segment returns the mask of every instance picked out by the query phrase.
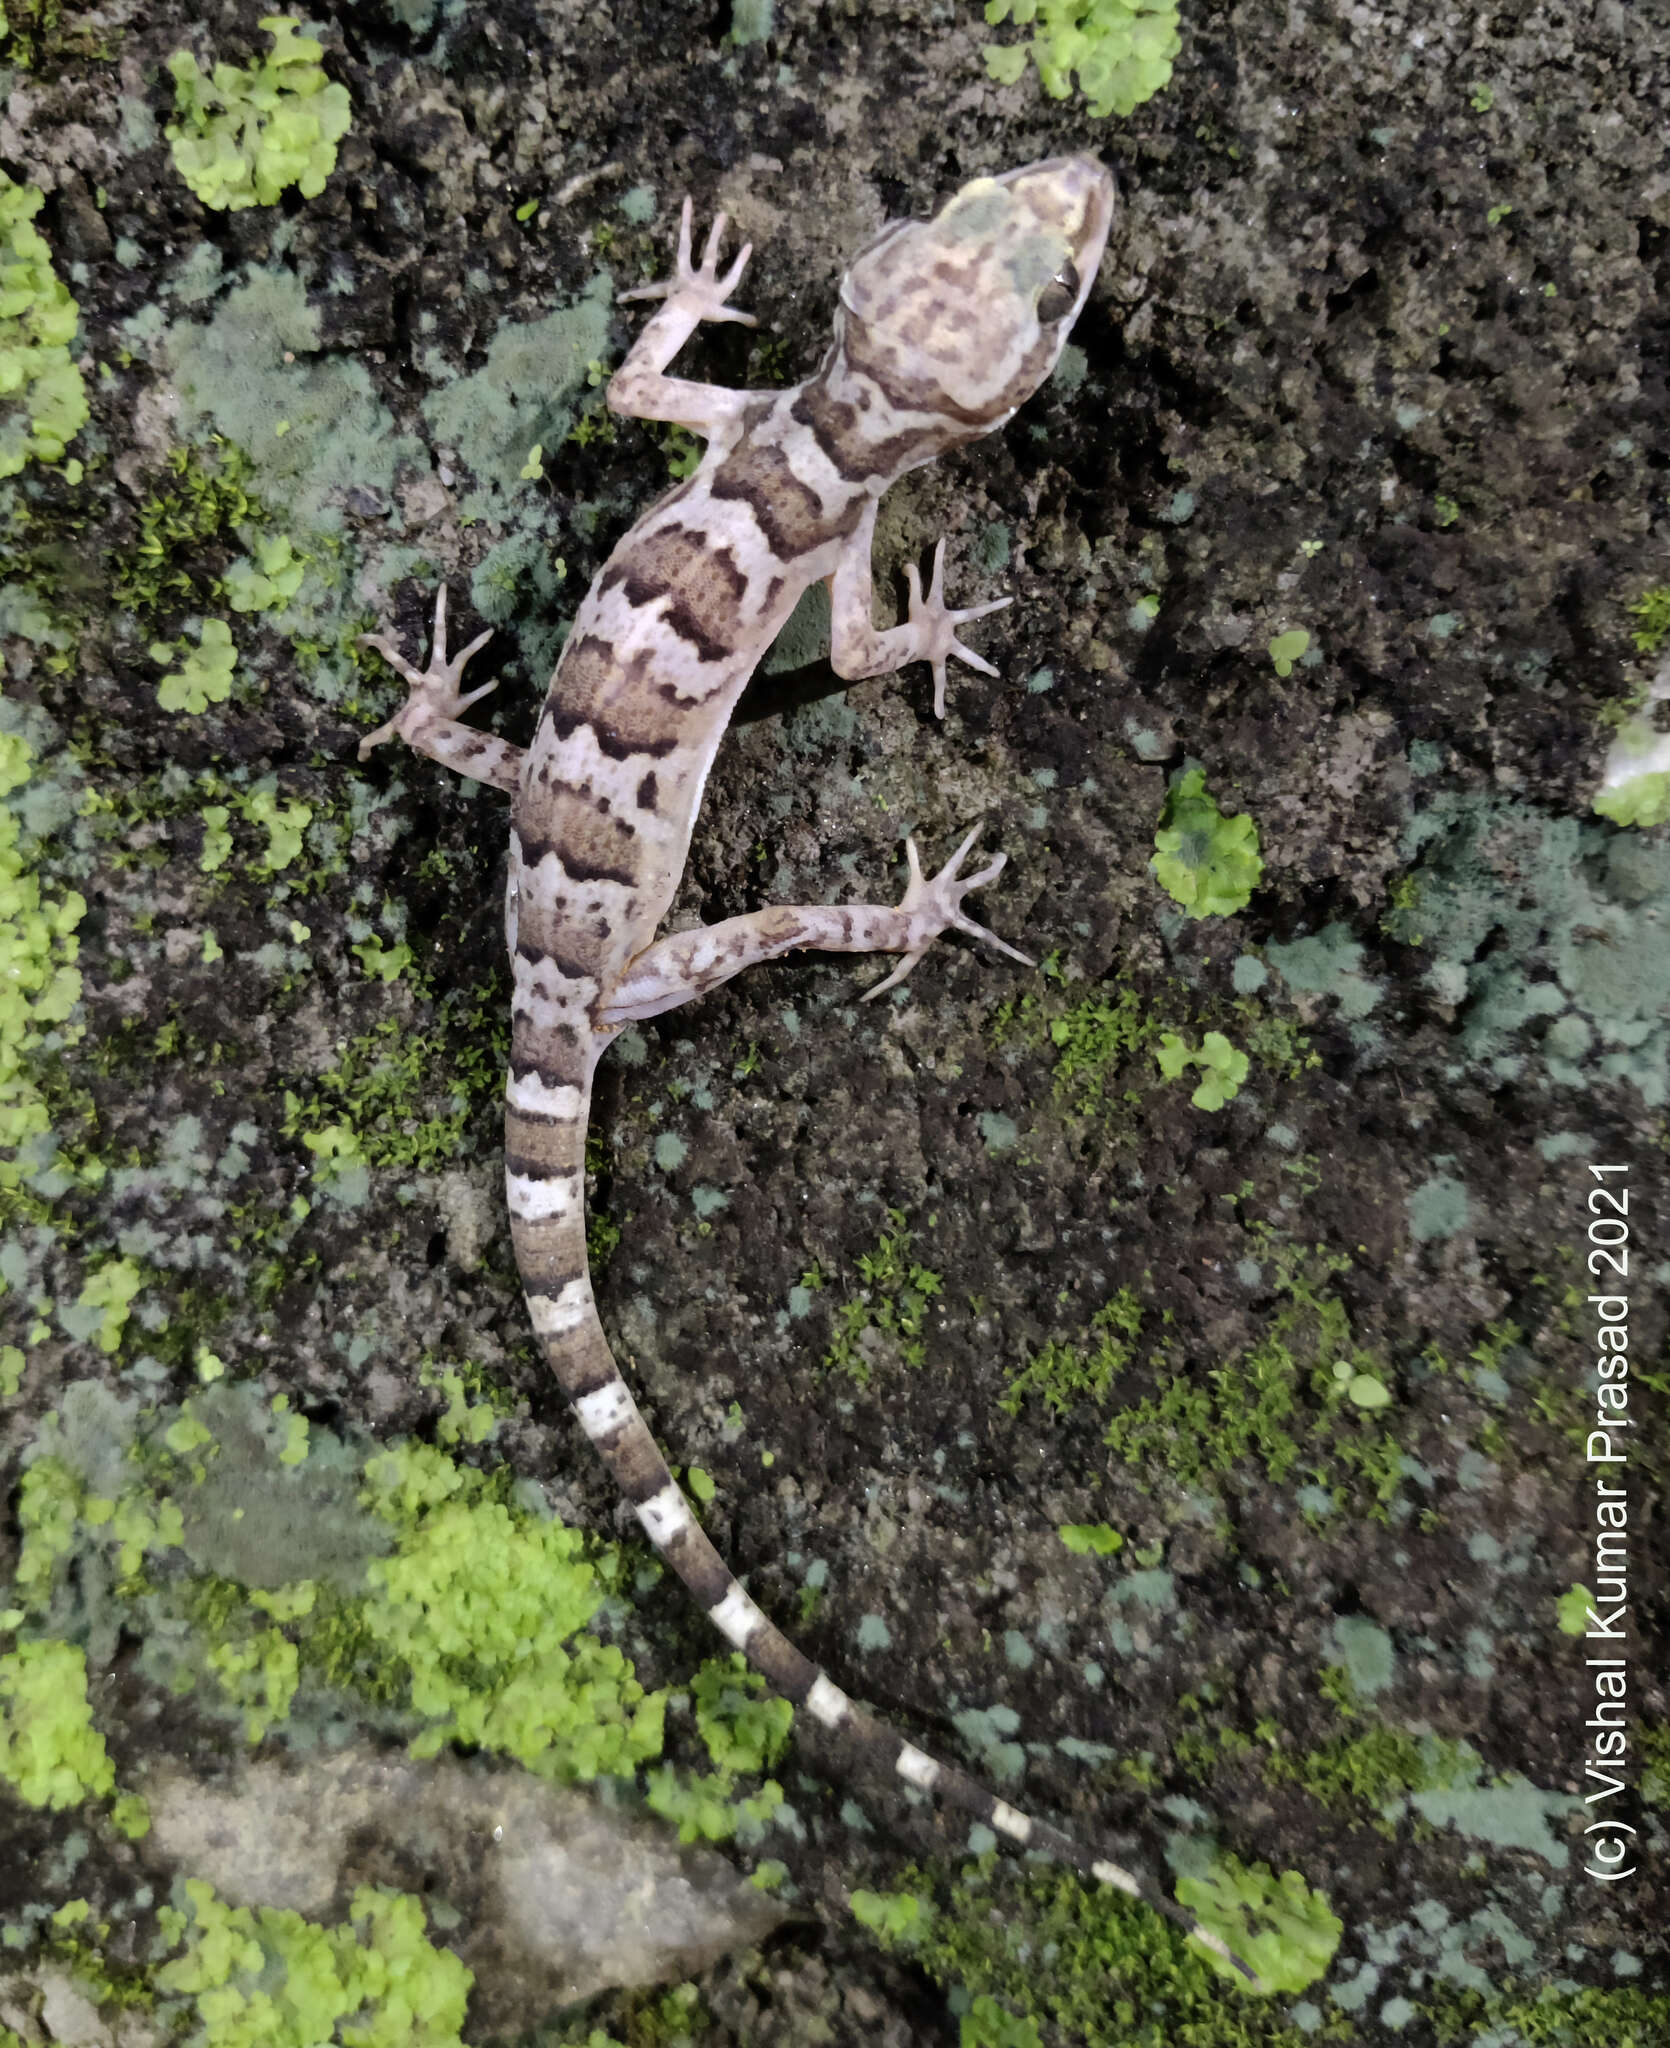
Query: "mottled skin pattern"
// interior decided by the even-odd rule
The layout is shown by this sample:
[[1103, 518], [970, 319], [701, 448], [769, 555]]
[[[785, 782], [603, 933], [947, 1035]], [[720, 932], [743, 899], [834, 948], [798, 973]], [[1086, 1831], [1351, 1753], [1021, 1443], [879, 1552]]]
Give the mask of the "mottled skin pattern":
[[1113, 213], [1112, 181], [1094, 158], [1069, 156], [972, 182], [930, 222], [893, 222], [853, 261], [842, 282], [833, 346], [813, 378], [779, 395], [742, 393], [668, 377], [666, 367], [700, 321], [749, 320], [726, 304], [751, 250], [717, 276], [722, 215], [694, 266], [686, 200], [674, 277], [628, 296], [664, 299], [608, 388], [614, 411], [678, 424], [708, 439], [702, 466], [626, 533], [581, 605], [526, 752], [459, 724], [461, 671], [480, 641], [447, 660], [443, 589], [430, 668], [419, 673], [383, 638], [372, 639], [410, 683], [408, 704], [361, 748], [395, 735], [452, 768], [514, 796], [506, 922], [515, 986], [506, 1108], [507, 1199], [532, 1324], [581, 1423], [656, 1546], [725, 1635], [782, 1695], [846, 1738], [867, 1761], [1179, 1919], [1221, 1955], [1225, 1946], [1152, 1888], [907, 1743], [849, 1699], [764, 1617], [702, 1533], [620, 1376], [595, 1310], [587, 1270], [583, 1202], [585, 1133], [595, 1063], [620, 1028], [700, 996], [746, 966], [800, 947], [903, 956], [869, 996], [898, 983], [949, 925], [1014, 952], [963, 914], [963, 895], [995, 878], [1003, 859], [961, 878], [972, 832], [939, 876], [925, 880], [912, 842], [908, 891], [901, 906], [781, 907], [656, 941], [654, 933], [677, 888], [706, 777], [739, 694], [805, 588], [821, 579], [832, 593], [832, 664], [849, 680], [928, 660], [942, 715], [949, 655], [996, 673], [956, 639], [956, 627], [999, 606], [950, 611], [942, 604], [942, 543], [926, 597], [913, 568], [907, 622], [886, 631], [873, 626], [870, 548], [880, 495], [902, 474], [1003, 425], [1050, 373], [1093, 282]]

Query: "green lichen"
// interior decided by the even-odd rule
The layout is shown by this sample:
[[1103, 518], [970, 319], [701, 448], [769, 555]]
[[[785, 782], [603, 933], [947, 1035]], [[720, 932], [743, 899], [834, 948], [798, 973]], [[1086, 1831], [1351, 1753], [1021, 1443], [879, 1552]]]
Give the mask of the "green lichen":
[[785, 1746], [793, 1723], [793, 1708], [787, 1701], [769, 1695], [764, 1679], [750, 1669], [742, 1654], [706, 1660], [690, 1682], [697, 1726], [717, 1770], [738, 1773], [758, 1773], [774, 1764]]
[[[1178, 1879], [1175, 1897], [1257, 1971], [1260, 1994], [1302, 1991], [1324, 1974], [1337, 1948], [1344, 1927], [1320, 1892], [1310, 1889], [1298, 1871], [1285, 1871], [1278, 1879], [1265, 1864], [1244, 1865], [1227, 1853], [1216, 1860], [1205, 1875]], [[1245, 1985], [1241, 1972], [1214, 1952], [1200, 1948], [1209, 1968], [1234, 1983]]]
[[309, 557], [297, 554], [289, 537], [281, 534], [259, 542], [255, 557], [241, 557], [229, 566], [222, 581], [227, 600], [233, 611], [248, 613], [282, 609], [299, 591]]
[[1257, 826], [1249, 814], [1225, 815], [1205, 787], [1204, 770], [1193, 766], [1172, 779], [1156, 834], [1153, 870], [1162, 887], [1192, 918], [1231, 915], [1246, 906], [1263, 873]]
[[[252, 1386], [216, 1382], [177, 1412], [162, 1411], [137, 1426], [130, 1408], [99, 1391], [65, 1394], [66, 1422], [44, 1428], [18, 1500], [23, 1541], [15, 1579], [16, 1616], [41, 1629], [82, 1626], [113, 1647], [120, 1626], [146, 1642], [150, 1678], [238, 1721], [250, 1742], [349, 1690], [409, 1719], [415, 1755], [430, 1756], [450, 1741], [507, 1754], [540, 1775], [569, 1781], [628, 1774], [660, 1749], [664, 1696], [644, 1693], [623, 1653], [586, 1630], [620, 1576], [620, 1557], [514, 1499], [507, 1475], [486, 1476], [425, 1445], [399, 1444], [368, 1458]], [[717, 1671], [704, 1684], [704, 1715], [733, 1760], [766, 1756], [782, 1733], [782, 1710], [747, 1697], [745, 1683]]]
[[606, 1591], [582, 1533], [510, 1508], [492, 1495], [490, 1481], [425, 1446], [409, 1445], [374, 1458], [366, 1467], [366, 1503], [401, 1531], [397, 1549], [367, 1568], [372, 1592], [360, 1620], [377, 1649], [404, 1668], [409, 1704], [428, 1724], [412, 1745], [414, 1755], [432, 1755], [453, 1740], [508, 1754], [542, 1776], [586, 1780], [602, 1775], [627, 1775], [661, 1748], [663, 1696], [644, 1692], [622, 1652], [583, 1631], [603, 1605]]
[[118, 1351], [131, 1311], [131, 1304], [145, 1285], [143, 1270], [131, 1259], [121, 1258], [103, 1262], [89, 1273], [81, 1288], [75, 1307], [81, 1314], [62, 1317], [72, 1334], [85, 1338], [107, 1355]]
[[420, 1900], [385, 1888], [362, 1884], [353, 1894], [348, 1919], [332, 1927], [314, 1923], [285, 1908], [228, 1908], [202, 1880], [186, 1879], [183, 1885], [184, 1909], [164, 1909], [164, 1929], [184, 1944], [183, 1953], [154, 1971], [155, 1989], [197, 2023], [191, 2040], [204, 2048], [458, 2048], [473, 1975], [451, 1951], [430, 1944]]
[[1057, 1526], [1058, 1538], [1066, 1549], [1075, 1554], [1084, 1555], [1111, 1556], [1123, 1548], [1124, 1537], [1108, 1524], [1068, 1524]]
[[1592, 801], [1593, 812], [1620, 826], [1648, 829], [1670, 821], [1670, 771], [1653, 771], [1633, 776], [1627, 781], [1601, 791]]
[[19, 1150], [50, 1131], [51, 1115], [41, 1090], [37, 1063], [41, 1055], [73, 1034], [67, 1027], [81, 995], [76, 929], [86, 912], [85, 899], [73, 889], [56, 896], [43, 888], [21, 820], [8, 799], [31, 783], [36, 763], [35, 749], [16, 731], [0, 731], [0, 1189], [16, 1188], [22, 1179]]
[[1285, 677], [1290, 674], [1295, 664], [1309, 651], [1310, 635], [1306, 629], [1292, 629], [1273, 637], [1268, 644], [1267, 651], [1277, 675]]
[[318, 42], [299, 33], [299, 22], [293, 17], [266, 16], [258, 24], [274, 38], [271, 54], [248, 68], [217, 61], [211, 76], [203, 73], [190, 52], [176, 51], [167, 64], [175, 83], [176, 120], [165, 128], [176, 169], [204, 205], [218, 211], [273, 205], [293, 185], [307, 198], [319, 195], [336, 164], [336, 143], [349, 131], [352, 109], [346, 88], [328, 79], [318, 61], [324, 51]]
[[1029, 51], [1045, 91], [1052, 99], [1068, 97], [1075, 73], [1093, 118], [1128, 117], [1136, 107], [1157, 94], [1171, 79], [1173, 60], [1181, 50], [1177, 0], [987, 0], [984, 19], [993, 26], [1010, 19], [1018, 26], [1037, 25], [1030, 42], [982, 46], [988, 76], [1009, 85], [1021, 77]]
[[238, 656], [225, 621], [211, 617], [197, 624], [199, 644], [195, 649], [186, 642], [152, 642], [149, 651], [152, 659], [165, 666], [178, 661], [157, 687], [157, 700], [164, 710], [197, 715], [206, 710], [211, 703], [225, 702], [230, 694]]
[[1187, 1065], [1199, 1068], [1203, 1077], [1190, 1096], [1193, 1105], [1203, 1110], [1216, 1111], [1236, 1096], [1249, 1068], [1248, 1056], [1231, 1045], [1222, 1032], [1206, 1031], [1199, 1050], [1192, 1050], [1177, 1032], [1164, 1031], [1154, 1054], [1160, 1072], [1168, 1079], [1178, 1079]]
[[750, 1795], [737, 1797], [737, 1775], [759, 1773], [775, 1762], [787, 1741], [794, 1713], [788, 1702], [768, 1696], [764, 1681], [738, 1653], [705, 1661], [690, 1683], [697, 1727], [716, 1770], [708, 1775], [693, 1775], [666, 1768], [650, 1773], [646, 1794], [648, 1806], [678, 1827], [682, 1841], [756, 1840], [784, 1802], [781, 1786], [769, 1779]]
[[39, 187], [18, 184], [0, 171], [0, 478], [19, 473], [29, 458], [57, 464], [89, 415], [83, 377], [69, 354], [79, 318], [78, 305], [54, 273], [49, 246], [31, 223], [45, 201]]
[[89, 1797], [104, 1798], [114, 1789], [115, 1774], [102, 1737], [93, 1724], [86, 1688], [86, 1663], [83, 1651], [61, 1641], [31, 1641], [0, 1657], [0, 1775], [29, 1806], [59, 1809], [76, 1806]]

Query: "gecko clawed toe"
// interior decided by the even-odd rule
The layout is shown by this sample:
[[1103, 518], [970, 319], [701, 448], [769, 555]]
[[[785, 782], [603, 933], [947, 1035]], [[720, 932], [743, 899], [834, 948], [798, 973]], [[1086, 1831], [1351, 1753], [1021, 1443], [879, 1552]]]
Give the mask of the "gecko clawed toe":
[[848, 1740], [873, 1769], [930, 1792], [1020, 1846], [1043, 1851], [1197, 1929], [1158, 1889], [920, 1750], [853, 1700], [777, 1629], [738, 1583], [694, 1517], [616, 1364], [589, 1288], [584, 1197], [587, 1125], [596, 1063], [625, 1024], [697, 999], [747, 967], [801, 948], [904, 956], [869, 997], [900, 984], [941, 931], [955, 927], [1023, 963], [1027, 957], [964, 914], [962, 900], [1000, 874], [1003, 854], [963, 878], [977, 826], [937, 876], [925, 878], [913, 839], [903, 904], [779, 905], [658, 938], [687, 858], [697, 808], [722, 736], [748, 679], [807, 589], [823, 582], [831, 597], [831, 664], [848, 680], [927, 661], [942, 715], [948, 659], [996, 674], [955, 632], [1009, 601], [946, 609], [941, 541], [926, 594], [913, 568], [907, 621], [885, 630], [874, 625], [871, 550], [880, 496], [899, 477], [1003, 425], [1049, 376], [1095, 279], [1113, 213], [1113, 181], [1094, 157], [1069, 155], [971, 181], [932, 220], [890, 223], [852, 260], [841, 282], [831, 348], [812, 376], [784, 392], [736, 391], [669, 375], [671, 360], [703, 322], [754, 322], [727, 303], [752, 254], [747, 244], [719, 275], [724, 216], [715, 217], [699, 267], [692, 262], [692, 202], [683, 201], [672, 277], [622, 295], [660, 301], [606, 388], [613, 412], [682, 426], [708, 441], [699, 467], [623, 536], [579, 605], [527, 750], [459, 724], [461, 669], [480, 642], [448, 660], [442, 594], [429, 668], [414, 671], [382, 635], [366, 636], [409, 683], [408, 705], [361, 748], [391, 737], [513, 795], [506, 926], [514, 993], [505, 1105], [506, 1194], [518, 1267], [534, 1333], [582, 1428], [655, 1546], [725, 1637], [784, 1698]]
[[722, 279], [717, 275], [717, 259], [728, 217], [722, 212], [716, 214], [709, 231], [700, 268], [694, 267], [691, 260], [692, 199], [687, 195], [682, 202], [681, 223], [673, 275], [669, 278], [630, 288], [617, 294], [621, 301], [660, 299], [682, 301], [701, 321], [757, 326], [757, 317], [725, 303], [743, 277], [752, 253], [752, 242], [744, 243]]
[[914, 836], [905, 840], [910, 879], [899, 911], [908, 919], [909, 943], [902, 959], [886, 977], [866, 990], [860, 1000], [869, 1001], [904, 982], [937, 937], [950, 927], [979, 939], [1026, 966], [1036, 966], [1036, 962], [961, 911], [963, 897], [995, 880], [1007, 863], [1007, 855], [1000, 850], [980, 872], [959, 880], [959, 869], [983, 826], [978, 822], [970, 829], [944, 868], [930, 879], [924, 877]]
[[359, 642], [376, 650], [408, 685], [408, 700], [394, 716], [359, 742], [359, 759], [365, 761], [376, 746], [398, 736], [416, 746], [418, 733], [432, 724], [456, 721], [460, 713], [498, 688], [497, 678], [463, 694], [458, 687], [467, 663], [492, 638], [491, 628], [481, 633], [449, 660], [446, 653], [447, 589], [444, 579], [437, 590], [429, 664], [422, 671], [406, 660], [395, 642], [382, 633], [359, 634]]
[[910, 602], [906, 625], [919, 635], [919, 658], [930, 662], [934, 684], [934, 716], [944, 719], [947, 683], [947, 660], [952, 654], [979, 673], [995, 678], [1000, 671], [956, 637], [956, 628], [1009, 607], [1015, 601], [1009, 594], [976, 606], [954, 610], [945, 608], [943, 596], [945, 542], [943, 536], [936, 544], [928, 590], [924, 598], [918, 566], [913, 562], [905, 568]]

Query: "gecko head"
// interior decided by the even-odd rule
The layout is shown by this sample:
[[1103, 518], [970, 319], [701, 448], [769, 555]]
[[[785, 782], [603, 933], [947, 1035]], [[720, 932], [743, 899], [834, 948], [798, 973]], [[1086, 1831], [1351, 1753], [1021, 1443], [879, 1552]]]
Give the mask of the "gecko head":
[[891, 222], [852, 262], [841, 284], [836, 346], [845, 368], [872, 381], [895, 414], [922, 413], [962, 428], [956, 439], [969, 439], [1003, 422], [1049, 375], [1091, 288], [1113, 217], [1113, 178], [1094, 156], [1051, 158], [996, 177], [979, 177], [962, 188], [930, 221]]

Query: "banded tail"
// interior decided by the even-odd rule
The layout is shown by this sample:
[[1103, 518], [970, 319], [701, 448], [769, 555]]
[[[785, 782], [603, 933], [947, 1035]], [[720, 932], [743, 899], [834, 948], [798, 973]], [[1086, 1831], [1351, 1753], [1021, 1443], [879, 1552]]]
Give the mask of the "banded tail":
[[1008, 1804], [962, 1770], [940, 1763], [887, 1727], [853, 1700], [778, 1630], [742, 1587], [701, 1529], [619, 1372], [597, 1315], [589, 1281], [585, 1239], [584, 1160], [593, 1050], [575, 1047], [558, 1070], [512, 1062], [506, 1090], [506, 1182], [514, 1245], [533, 1326], [582, 1427], [653, 1543], [721, 1633], [781, 1696], [851, 1744], [864, 1764], [927, 1791], [1025, 1848], [1040, 1849], [1089, 1878], [1113, 1886], [1172, 1920], [1257, 1984], [1257, 1976], [1224, 1942], [1173, 1901], [1113, 1861], [1102, 1859], [1058, 1829]]

